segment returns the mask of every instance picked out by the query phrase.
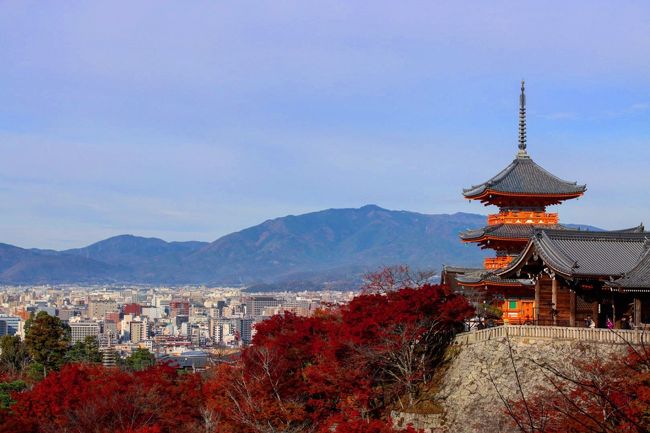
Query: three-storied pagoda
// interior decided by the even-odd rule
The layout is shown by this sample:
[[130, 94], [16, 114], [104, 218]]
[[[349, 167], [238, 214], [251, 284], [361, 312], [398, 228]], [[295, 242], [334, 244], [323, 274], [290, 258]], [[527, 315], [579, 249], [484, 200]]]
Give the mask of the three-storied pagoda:
[[499, 173], [487, 181], [463, 190], [464, 197], [470, 200], [477, 200], [487, 206], [492, 205], [498, 207], [499, 213], [488, 215], [487, 225], [481, 229], [464, 231], [460, 236], [463, 242], [477, 243], [482, 249], [490, 248], [496, 252], [496, 256], [484, 259], [484, 269], [471, 269], [446, 267], [443, 273], [445, 282], [465, 288], [484, 289], [499, 299], [504, 321], [512, 323], [521, 323], [534, 317], [535, 300], [532, 280], [519, 278], [504, 278], [496, 275], [496, 271], [507, 266], [522, 252], [536, 228], [555, 229], [564, 229], [559, 223], [558, 214], [546, 212], [547, 206], [560, 204], [565, 200], [580, 197], [586, 191], [586, 186], [560, 179], [536, 164], [527, 153], [526, 120], [526, 100], [524, 84], [522, 80], [520, 99], [518, 152], [514, 161]]

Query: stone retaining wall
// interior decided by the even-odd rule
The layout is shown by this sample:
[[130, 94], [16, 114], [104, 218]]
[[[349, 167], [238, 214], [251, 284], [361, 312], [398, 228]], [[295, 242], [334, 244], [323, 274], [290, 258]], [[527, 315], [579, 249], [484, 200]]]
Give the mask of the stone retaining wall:
[[548, 338], [511, 337], [503, 336], [466, 344], [456, 344], [449, 349], [450, 359], [442, 376], [435, 400], [436, 405], [443, 408], [443, 414], [429, 415], [393, 413], [396, 424], [404, 426], [409, 423], [430, 433], [509, 433], [516, 432], [497, 393], [497, 389], [507, 399], [520, 399], [521, 395], [514, 376], [513, 359], [518, 372], [525, 396], [550, 386], [537, 362], [563, 368], [571, 368], [570, 359], [609, 358], [629, 350], [627, 345], [574, 340], [556, 340]]

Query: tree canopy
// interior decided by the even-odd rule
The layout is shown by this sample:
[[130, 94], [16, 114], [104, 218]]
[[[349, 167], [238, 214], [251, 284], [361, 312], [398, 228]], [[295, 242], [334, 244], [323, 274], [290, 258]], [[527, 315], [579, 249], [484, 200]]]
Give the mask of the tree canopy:
[[[147, 349], [137, 350], [126, 360], [127, 369], [106, 368], [92, 364], [71, 364], [49, 374], [32, 388], [11, 394], [15, 402], [9, 409], [0, 410], [0, 431], [19, 431], [29, 433], [56, 431], [155, 433], [179, 432], [246, 433], [376, 433], [417, 432], [411, 428], [400, 429], [393, 426], [389, 416], [392, 410], [408, 409], [422, 397], [421, 391], [431, 380], [447, 345], [463, 322], [474, 311], [465, 299], [440, 286], [425, 284], [418, 287], [360, 295], [344, 306], [321, 310], [309, 318], [287, 313], [273, 317], [257, 325], [252, 345], [244, 350], [238, 360], [219, 364], [207, 374], [178, 374], [168, 366], [147, 367], [153, 359]], [[48, 320], [57, 332], [48, 331], [43, 339], [55, 351], [65, 339], [61, 328]], [[30, 331], [34, 343], [45, 320], [37, 315]], [[51, 362], [54, 357], [40, 356], [40, 362]], [[79, 345], [74, 353], [87, 353]]]
[[19, 336], [4, 335], [0, 340], [0, 371], [5, 374], [11, 377], [17, 376], [26, 368], [30, 361], [29, 353], [25, 344]]
[[88, 336], [82, 341], [78, 341], [67, 350], [65, 357], [65, 361], [68, 363], [98, 363], [102, 361], [102, 355], [99, 349], [99, 344], [97, 338], [94, 336]]
[[25, 344], [28, 352], [31, 358], [37, 366], [36, 370], [42, 369], [44, 376], [49, 371], [58, 369], [64, 362], [67, 349], [69, 345], [69, 339], [67, 327], [58, 317], [51, 316], [45, 312], [40, 311], [33, 319], [25, 337]]
[[144, 348], [136, 348], [125, 360], [125, 366], [132, 371], [141, 371], [153, 366], [155, 363], [155, 357], [148, 349]]

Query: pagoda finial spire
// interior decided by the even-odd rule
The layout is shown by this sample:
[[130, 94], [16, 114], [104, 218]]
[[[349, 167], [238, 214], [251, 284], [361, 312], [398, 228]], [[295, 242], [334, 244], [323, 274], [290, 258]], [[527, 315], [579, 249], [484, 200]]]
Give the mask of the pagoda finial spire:
[[519, 115], [519, 142], [518, 147], [520, 156], [527, 156], [526, 147], [526, 106], [525, 87], [525, 83], [523, 79], [521, 82], [520, 106]]

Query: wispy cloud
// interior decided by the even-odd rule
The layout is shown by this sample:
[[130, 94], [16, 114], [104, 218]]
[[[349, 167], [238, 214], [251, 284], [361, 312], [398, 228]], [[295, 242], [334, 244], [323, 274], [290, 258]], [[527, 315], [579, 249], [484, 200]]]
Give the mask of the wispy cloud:
[[579, 118], [578, 114], [574, 112], [549, 112], [551, 113], [539, 114], [538, 117], [549, 120], [574, 120]]
[[[518, 81], [524, 76], [528, 82], [530, 139], [537, 160], [555, 174], [567, 162], [565, 173], [590, 184], [598, 160], [584, 161], [582, 154], [597, 155], [608, 149], [597, 139], [632, 138], [649, 136], [650, 122], [639, 122], [650, 110], [650, 61], [637, 54], [650, 52], [650, 2], [619, 4], [581, 0], [570, 2], [432, 2], [424, 0], [357, 2], [334, 0], [327, 2], [258, 0], [253, 8], [246, 2], [171, 2], [119, 0], [68, 7], [46, 0], [36, 9], [27, 2], [0, 2], [0, 211], [0, 240], [53, 248], [66, 237], [78, 246], [119, 230], [167, 238], [198, 237], [205, 240], [280, 215], [331, 207], [359, 206], [373, 201], [388, 207], [434, 213], [468, 209], [458, 190], [495, 174], [516, 150]], [[622, 159], [608, 183], [629, 172], [641, 179], [608, 199], [630, 226], [640, 219], [628, 205], [642, 195], [649, 180], [637, 168], [639, 152], [622, 152]], [[572, 220], [599, 225], [590, 215]], [[568, 146], [554, 141], [571, 134]]]
[[650, 103], [644, 102], [640, 102], [631, 104], [619, 109], [613, 109], [603, 110], [595, 114], [589, 115], [585, 113], [581, 114], [573, 111], [561, 111], [537, 114], [535, 116], [543, 119], [560, 121], [585, 119], [588, 120], [601, 120], [605, 118], [612, 119], [636, 116], [647, 112], [650, 108]]
[[650, 103], [644, 102], [637, 102], [639, 103], [634, 103], [626, 107], [620, 109], [614, 110], [608, 110], [603, 113], [601, 117], [614, 118], [618, 118], [638, 115], [647, 112], [650, 108]]

